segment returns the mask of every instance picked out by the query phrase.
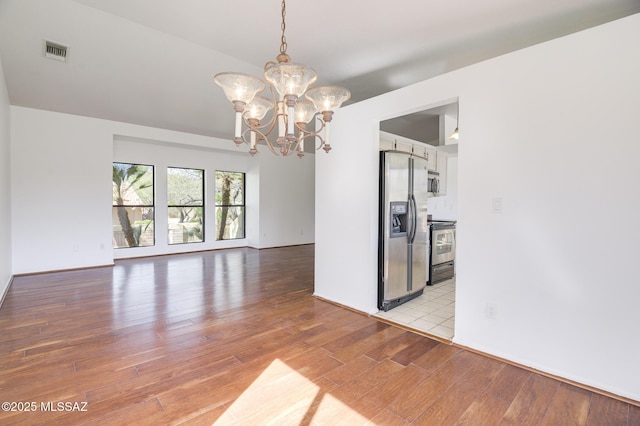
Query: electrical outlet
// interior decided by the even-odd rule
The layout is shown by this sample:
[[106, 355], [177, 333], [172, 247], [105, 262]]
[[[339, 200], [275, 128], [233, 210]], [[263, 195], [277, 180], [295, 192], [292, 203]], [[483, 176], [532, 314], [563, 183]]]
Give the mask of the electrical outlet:
[[494, 319], [498, 318], [497, 317], [497, 306], [493, 303], [487, 303], [485, 313], [487, 318]]

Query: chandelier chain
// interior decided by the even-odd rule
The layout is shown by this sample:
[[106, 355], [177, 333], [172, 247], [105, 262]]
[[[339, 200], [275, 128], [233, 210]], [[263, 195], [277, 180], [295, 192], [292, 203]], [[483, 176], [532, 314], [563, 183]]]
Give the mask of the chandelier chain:
[[281, 40], [280, 53], [282, 54], [286, 54], [287, 46], [286, 38], [285, 33], [286, 25], [285, 21], [286, 11], [286, 7], [285, 0], [283, 0], [282, 3], [282, 20], [281, 27], [282, 31]]

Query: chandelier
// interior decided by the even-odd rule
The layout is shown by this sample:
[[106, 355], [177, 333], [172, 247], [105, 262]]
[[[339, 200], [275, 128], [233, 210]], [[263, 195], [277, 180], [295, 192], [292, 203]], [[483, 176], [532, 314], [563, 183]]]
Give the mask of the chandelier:
[[[263, 80], [243, 73], [224, 72], [215, 75], [213, 79], [224, 91], [227, 98], [232, 102], [235, 113], [235, 130], [234, 141], [237, 146], [247, 143], [251, 155], [258, 153], [257, 144], [263, 141], [273, 154], [286, 156], [296, 152], [301, 159], [304, 154], [304, 140], [310, 138], [317, 139], [317, 151], [321, 148], [328, 153], [331, 149], [329, 142], [329, 127], [333, 114], [351, 95], [347, 89], [336, 86], [320, 86], [308, 88], [317, 80], [317, 73], [306, 65], [290, 62], [285, 34], [286, 5], [284, 0], [281, 7], [282, 13], [280, 54], [276, 58], [277, 62], [267, 62], [264, 67], [264, 78], [268, 83], [270, 97], [257, 95], [268, 87]], [[307, 130], [307, 124], [315, 120], [315, 128]], [[277, 127], [277, 136], [274, 143], [270, 140]], [[269, 112], [271, 117], [264, 120]]]

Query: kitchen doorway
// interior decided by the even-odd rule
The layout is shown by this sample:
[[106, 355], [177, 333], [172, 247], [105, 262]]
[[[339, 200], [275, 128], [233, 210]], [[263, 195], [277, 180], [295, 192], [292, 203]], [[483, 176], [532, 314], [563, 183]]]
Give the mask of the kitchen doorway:
[[[427, 199], [427, 210], [433, 220], [457, 222], [457, 181], [458, 139], [448, 139], [458, 128], [458, 100], [443, 105], [380, 122], [380, 151], [391, 150], [410, 151], [417, 155], [429, 157], [429, 169], [439, 175], [441, 190]], [[380, 310], [374, 316], [386, 321], [447, 341], [452, 341], [455, 331], [455, 308], [456, 282], [455, 277], [425, 287], [421, 295], [386, 311]]]

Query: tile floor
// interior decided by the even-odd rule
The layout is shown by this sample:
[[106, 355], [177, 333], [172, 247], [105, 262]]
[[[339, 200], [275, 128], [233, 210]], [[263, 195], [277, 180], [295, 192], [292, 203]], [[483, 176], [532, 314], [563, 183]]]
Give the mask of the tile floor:
[[380, 311], [372, 316], [382, 318], [388, 321], [409, 327], [413, 329], [437, 336], [450, 341], [454, 335], [455, 303], [455, 278], [430, 286], [426, 287], [422, 295], [414, 299], [386, 312]]

